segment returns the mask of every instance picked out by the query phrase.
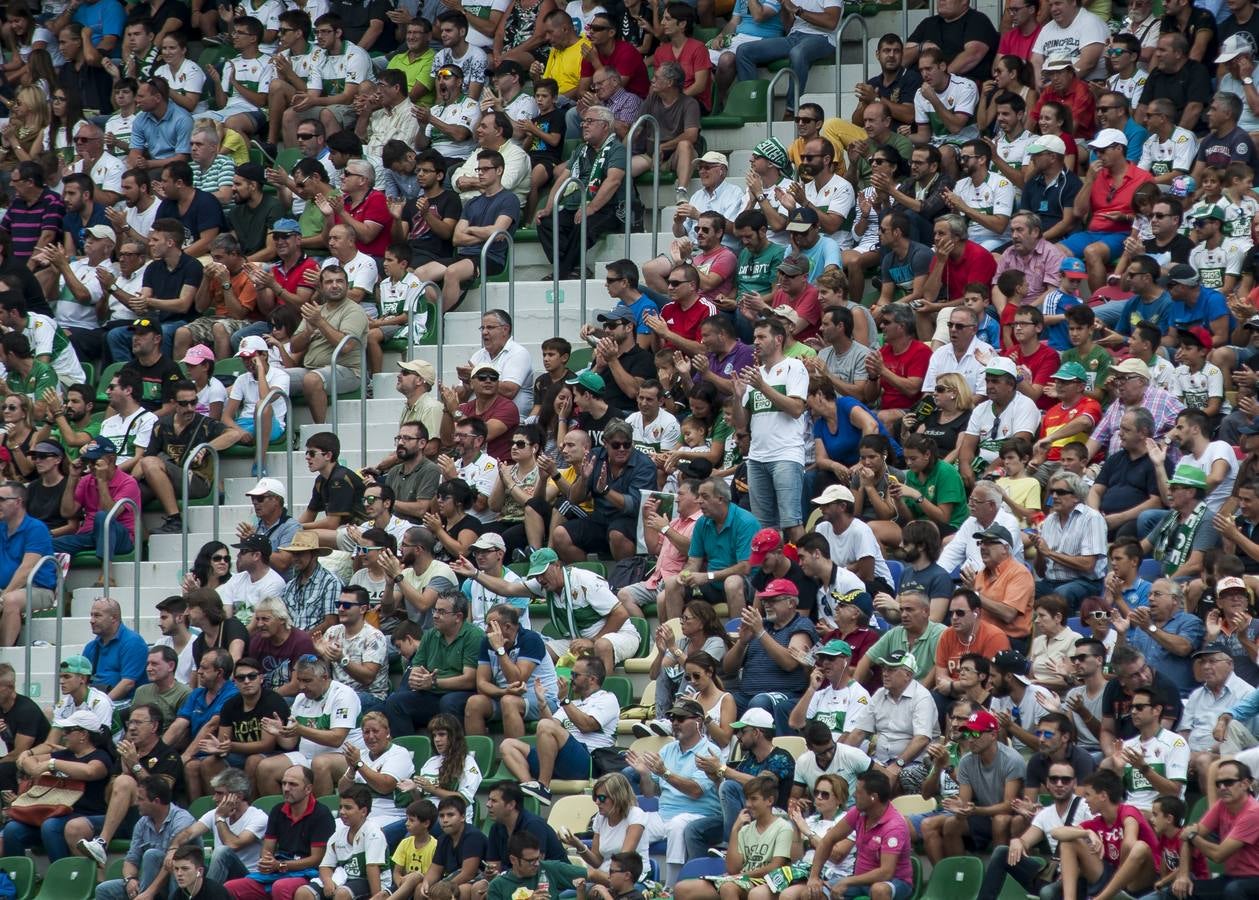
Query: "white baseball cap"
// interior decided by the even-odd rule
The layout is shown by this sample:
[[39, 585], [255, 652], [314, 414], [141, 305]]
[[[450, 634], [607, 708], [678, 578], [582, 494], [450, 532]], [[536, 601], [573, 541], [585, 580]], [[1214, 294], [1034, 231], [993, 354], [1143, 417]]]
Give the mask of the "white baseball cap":
[[285, 503], [287, 499], [285, 486], [279, 479], [268, 477], [260, 478], [255, 486], [246, 492], [246, 495], [251, 497], [262, 496], [273, 494], [277, 496]]

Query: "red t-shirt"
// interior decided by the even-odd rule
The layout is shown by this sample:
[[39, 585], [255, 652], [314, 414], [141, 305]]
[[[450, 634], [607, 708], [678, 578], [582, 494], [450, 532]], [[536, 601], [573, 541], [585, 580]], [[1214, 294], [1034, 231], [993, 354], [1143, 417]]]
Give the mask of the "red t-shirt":
[[[1105, 233], [1128, 232], [1132, 227], [1133, 194], [1140, 185], [1153, 180], [1153, 175], [1129, 162], [1122, 180], [1116, 187], [1109, 170], [1103, 168], [1094, 180], [1090, 193], [1091, 216], [1088, 226], [1088, 231]], [[1117, 221], [1103, 217], [1103, 213], [1122, 213], [1129, 218]]]
[[[885, 368], [893, 374], [901, 378], [913, 377], [924, 378], [930, 362], [932, 351], [924, 342], [914, 339], [908, 345], [903, 353], [898, 355], [893, 350], [891, 345], [885, 343], [879, 350]], [[917, 395], [906, 395], [885, 380], [881, 379], [882, 392], [881, 409], [909, 409], [917, 400]]]
[[282, 263], [277, 263], [272, 272], [280, 286], [288, 293], [295, 294], [299, 287], [305, 286], [305, 273], [309, 271], [318, 271], [319, 267], [315, 260], [304, 255], [294, 267], [287, 271], [283, 270]]
[[1024, 36], [1018, 29], [1012, 29], [1001, 35], [997, 51], [997, 56], [1010, 55], [1015, 55], [1025, 60], [1030, 59], [1031, 51], [1040, 32], [1042, 26], [1037, 26], [1030, 35]]
[[[688, 38], [679, 52], [675, 54], [673, 46], [667, 43], [661, 45], [653, 55], [653, 68], [658, 69], [666, 62], [677, 62], [682, 66], [685, 76], [682, 90], [687, 91], [694, 85], [696, 72], [711, 69], [711, 62], [708, 50], [703, 43], [694, 38]], [[705, 113], [711, 111], [711, 91], [706, 91], [696, 97]]]
[[696, 253], [692, 258], [691, 264], [702, 274], [721, 276], [721, 281], [713, 290], [701, 290], [701, 297], [712, 302], [716, 296], [733, 296], [735, 292], [734, 276], [737, 268], [737, 255], [722, 244], [713, 250], [706, 253]]
[[[1178, 829], [1173, 835], [1167, 836], [1156, 834], [1158, 845], [1152, 848], [1160, 877], [1179, 868], [1183, 829]], [[1191, 855], [1191, 877], [1195, 879], [1205, 879], [1210, 877], [1206, 859], [1201, 853], [1194, 850]]]
[[783, 305], [789, 306], [810, 324], [794, 335], [796, 340], [803, 341], [817, 334], [821, 312], [817, 288], [810, 283], [797, 298], [793, 299], [781, 288], [776, 288], [773, 292], [771, 299], [771, 306], [776, 307]]
[[[1044, 412], [1039, 437], [1046, 437], [1051, 432], [1059, 429], [1081, 416], [1088, 416], [1095, 426], [1101, 420], [1102, 412], [1099, 402], [1085, 395], [1073, 408], [1067, 409], [1060, 403], [1056, 403]], [[1061, 457], [1061, 446], [1056, 443], [1051, 445], [1047, 455], [1048, 461], [1058, 461]], [[1073, 437], [1075, 440], [1087, 436], [1087, 432]]]
[[[990, 252], [974, 241], [967, 240], [963, 245], [963, 257], [959, 260], [950, 259], [946, 261], [943, 283], [947, 300], [957, 300], [964, 296], [966, 285], [973, 283], [992, 284], [996, 271], [997, 261]], [[933, 254], [929, 271], [933, 271], [939, 258]]]
[[[600, 61], [604, 66], [614, 68], [625, 81], [625, 90], [644, 99], [650, 90], [650, 83], [645, 62], [637, 49], [625, 40], [618, 38], [609, 57], [599, 54]], [[583, 58], [580, 71], [580, 78], [593, 78], [594, 66]]]
[[1214, 833], [1242, 842], [1242, 846], [1224, 862], [1224, 873], [1232, 877], [1259, 877], [1259, 801], [1252, 797], [1247, 797], [1239, 813], [1235, 817], [1220, 801], [1213, 804], [1200, 821], [1198, 827], [1203, 834]]
[[1096, 103], [1091, 91], [1082, 80], [1075, 79], [1072, 92], [1066, 95], [1059, 95], [1051, 88], [1044, 90], [1029, 115], [1029, 120], [1036, 121], [1041, 109], [1046, 102], [1058, 102], [1071, 110], [1075, 137], [1082, 140], [1090, 140], [1096, 131]]
[[[1051, 377], [1060, 366], [1059, 353], [1042, 341], [1033, 353], [1025, 357], [1016, 345], [1009, 355], [1016, 366], [1021, 365], [1025, 366], [1032, 372], [1032, 384], [1047, 385]], [[1044, 392], [1036, 403], [1040, 409], [1047, 410], [1055, 404], [1056, 400]]]
[[507, 426], [503, 434], [490, 440], [485, 448], [487, 452], [501, 462], [511, 462], [510, 449], [512, 433], [520, 423], [520, 414], [515, 402], [499, 395], [485, 412], [477, 412], [475, 397], [457, 407], [466, 417], [479, 417], [488, 424], [492, 420], [499, 420]]
[[1080, 824], [1080, 827], [1098, 834], [1103, 844], [1103, 861], [1117, 867], [1121, 861], [1120, 856], [1124, 835], [1124, 826], [1127, 819], [1135, 819], [1138, 823], [1138, 839], [1143, 841], [1153, 850], [1159, 845], [1152, 828], [1142, 813], [1134, 806], [1127, 804], [1118, 804], [1115, 823], [1107, 823], [1100, 814]]
[[361, 222], [379, 222], [382, 226], [381, 231], [375, 239], [369, 243], [356, 240], [356, 246], [358, 250], [372, 257], [381, 258], [390, 245], [393, 217], [388, 208], [386, 196], [382, 191], [370, 190], [361, 204], [356, 207], [352, 206], [348, 195], [343, 198], [344, 207], [351, 217]]
[[[717, 307], [708, 300], [697, 296], [695, 302], [685, 311], [677, 301], [668, 302], [659, 314], [672, 332], [681, 337], [696, 342], [700, 341], [700, 325], [704, 319], [717, 313]], [[666, 349], [677, 349], [673, 343], [666, 341], [661, 345]]]

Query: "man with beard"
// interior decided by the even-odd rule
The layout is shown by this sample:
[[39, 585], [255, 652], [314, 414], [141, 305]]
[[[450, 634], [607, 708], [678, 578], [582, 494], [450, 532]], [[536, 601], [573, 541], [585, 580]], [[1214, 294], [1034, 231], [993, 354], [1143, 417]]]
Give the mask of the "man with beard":
[[859, 103], [851, 118], [853, 122], [863, 121], [867, 106], [879, 100], [885, 101], [888, 112], [898, 125], [912, 125], [914, 119], [913, 98], [921, 84], [921, 78], [916, 67], [903, 65], [904, 44], [900, 35], [890, 31], [879, 39], [876, 52], [881, 71], [867, 81], [856, 84], [853, 89]]
[[979, 244], [987, 250], [995, 250], [1007, 241], [1010, 216], [1015, 204], [1014, 185], [999, 173], [991, 172], [992, 148], [986, 143], [977, 139], [963, 144], [958, 156], [963, 175], [951, 191], [944, 191], [944, 202], [956, 212], [964, 215], [968, 223], [968, 239]]
[[722, 299], [735, 293], [736, 254], [723, 241], [730, 224], [720, 212], [710, 210], [698, 214], [698, 220], [690, 229], [691, 236], [683, 237], [671, 242], [669, 252], [661, 255], [643, 265], [643, 275], [652, 291], [667, 295], [668, 291], [667, 281], [669, 272], [677, 265], [689, 264], [695, 267], [700, 276], [700, 296], [727, 311], [734, 311], [734, 302]]
[[242, 253], [252, 262], [263, 262], [275, 258], [276, 252], [270, 234], [272, 226], [285, 215], [285, 210], [275, 196], [264, 193], [265, 171], [260, 164], [250, 162], [236, 167], [231, 191], [234, 204], [226, 217], [240, 244]]
[[99, 434], [100, 424], [93, 416], [95, 391], [89, 385], [77, 384], [66, 388], [64, 400], [51, 393], [45, 394], [45, 402], [48, 406], [48, 419], [56, 426], [50, 438], [59, 442], [69, 450], [72, 456], [77, 454], [77, 450], [89, 443]]
[[1138, 165], [1151, 173], [1162, 191], [1168, 191], [1174, 179], [1189, 174], [1197, 154], [1198, 142], [1191, 128], [1184, 128], [1177, 124], [1175, 104], [1169, 99], [1159, 98], [1149, 102], [1146, 112], [1146, 126], [1149, 134], [1143, 145]]
[[244, 618], [248, 619], [248, 612], [263, 597], [281, 595], [285, 586], [284, 578], [271, 567], [272, 545], [266, 536], [251, 533], [232, 546], [237, 549], [236, 574], [217, 589], [224, 605], [235, 612], [245, 611]]
[[637, 344], [635, 317], [629, 307], [620, 304], [607, 314], [599, 314], [598, 319], [605, 327], [604, 335], [595, 344], [591, 368], [603, 379], [605, 387], [602, 396], [616, 416], [624, 417], [636, 408], [636, 400], [639, 390], [646, 380], [654, 378], [656, 372], [653, 353]]
[[1128, 235], [1123, 246], [1124, 253], [1116, 263], [1114, 271], [1121, 276], [1127, 269], [1129, 261], [1140, 255], [1147, 255], [1165, 270], [1175, 264], [1187, 264], [1195, 243], [1181, 231], [1183, 205], [1180, 198], [1165, 194], [1156, 200], [1151, 211], [1151, 228], [1153, 236], [1145, 241], [1135, 235]]
[[428, 629], [433, 623], [435, 605], [444, 592], [457, 591], [459, 582], [450, 566], [434, 557], [434, 550], [437, 545], [435, 534], [425, 526], [417, 526], [407, 531], [397, 557], [382, 557], [382, 565], [388, 577], [381, 605], [381, 620], [392, 618], [416, 622]]
[[1082, 185], [1079, 176], [1065, 168], [1065, 144], [1058, 135], [1038, 135], [1028, 146], [1027, 151], [1031, 158], [1033, 172], [1024, 176], [1023, 190], [1018, 209], [1035, 213], [1041, 220], [1044, 240], [1057, 241], [1072, 231], [1077, 218], [1074, 209], [1075, 198]]
[[[310, 301], [301, 307], [303, 321], [292, 338], [292, 351], [306, 353], [303, 359], [304, 367], [287, 370], [291, 380], [291, 393], [294, 399], [304, 396], [307, 400], [313, 421], [322, 424], [326, 419], [331, 387], [332, 351], [345, 336], [352, 335], [365, 342], [368, 328], [368, 317], [361, 307], [347, 299], [348, 281], [345, 269], [335, 263], [325, 266], [319, 274], [319, 290], [324, 302], [320, 305]], [[359, 355], [353, 353], [336, 360], [339, 394], [357, 390], [359, 383]]]
[[1029, 147], [1037, 138], [1026, 128], [1026, 104], [1022, 97], [1009, 91], [998, 93], [995, 99], [996, 112], [995, 116], [996, 128], [995, 140], [985, 140], [994, 150], [992, 161], [999, 174], [1010, 180], [1017, 190], [1022, 187], [1027, 175], [1023, 170]]
[[413, 269], [431, 262], [443, 262], [453, 257], [452, 235], [462, 212], [462, 204], [457, 194], [445, 187], [445, 160], [432, 149], [420, 152], [416, 157], [416, 178], [420, 192], [419, 196], [405, 204], [395, 220], [393, 238], [406, 241], [410, 252], [410, 263]]

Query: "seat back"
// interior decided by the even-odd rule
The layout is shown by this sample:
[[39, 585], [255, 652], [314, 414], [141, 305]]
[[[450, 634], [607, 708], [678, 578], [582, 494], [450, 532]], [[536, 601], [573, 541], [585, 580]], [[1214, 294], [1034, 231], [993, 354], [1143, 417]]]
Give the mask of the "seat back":
[[340, 799], [338, 794], [331, 794], [318, 797], [318, 802], [329, 809], [333, 813], [334, 819], [339, 811], [339, 805]]
[[645, 753], [649, 752], [658, 753], [663, 747], [672, 742], [673, 738], [667, 736], [655, 735], [637, 738], [630, 744], [628, 750], [639, 753]]
[[16, 890], [15, 900], [26, 900], [31, 894], [34, 882], [35, 870], [33, 858], [24, 856], [12, 856], [0, 858], [0, 871], [5, 872], [14, 883]]
[[432, 746], [430, 738], [426, 735], [409, 735], [392, 739], [394, 743], [412, 752], [414, 760], [416, 774], [420, 771], [424, 764], [432, 755]]
[[984, 869], [983, 864], [978, 858], [970, 856], [947, 857], [934, 865], [930, 879], [922, 896], [924, 900], [954, 900], [961, 897], [977, 897], [983, 879]]
[[554, 800], [547, 818], [548, 825], [557, 832], [565, 826], [574, 833], [579, 834], [589, 832], [591, 819], [598, 811], [596, 803], [590, 795], [580, 794], [560, 797]]
[[254, 799], [252, 805], [265, 813], [270, 813], [272, 809], [284, 802], [283, 795], [264, 795]]
[[633, 685], [628, 677], [615, 675], [609, 675], [604, 679], [603, 688], [613, 694], [617, 699], [619, 705], [623, 709], [632, 705], [633, 701]]
[[683, 867], [679, 875], [679, 881], [710, 875], [721, 875], [726, 874], [726, 868], [725, 859], [710, 858], [699, 858], [688, 861]]
[[468, 735], [466, 739], [468, 750], [472, 752], [483, 777], [490, 771], [494, 757], [494, 744], [490, 737], [482, 735]]
[[803, 737], [792, 735], [775, 737], [772, 742], [774, 746], [779, 747], [787, 751], [794, 759], [798, 759], [808, 751], [807, 745]]
[[96, 865], [91, 858], [73, 856], [60, 859], [52, 863], [47, 871], [38, 896], [42, 900], [89, 900], [95, 893], [96, 879], [95, 875]]

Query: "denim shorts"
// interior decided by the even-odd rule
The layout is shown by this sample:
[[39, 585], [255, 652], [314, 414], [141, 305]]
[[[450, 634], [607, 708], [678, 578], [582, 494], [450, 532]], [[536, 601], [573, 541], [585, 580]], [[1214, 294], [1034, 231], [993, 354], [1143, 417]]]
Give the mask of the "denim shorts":
[[1085, 248], [1092, 243], [1103, 243], [1108, 247], [1112, 259], [1116, 259], [1123, 253], [1123, 243], [1130, 233], [1129, 231], [1115, 232], [1099, 232], [1077, 231], [1065, 238], [1061, 243], [1077, 257], [1083, 257]]
[[802, 524], [801, 496], [803, 487], [804, 465], [794, 461], [768, 461], [748, 460], [749, 501], [752, 513], [761, 522], [762, 526], [782, 529]]
[[[565, 780], [576, 780], [589, 778], [591, 771], [591, 756], [584, 744], [571, 736], [559, 749], [556, 756], [553, 774], [554, 778]], [[528, 757], [528, 764], [531, 773], [536, 775], [538, 771], [538, 757], [536, 748], [531, 748]]]

